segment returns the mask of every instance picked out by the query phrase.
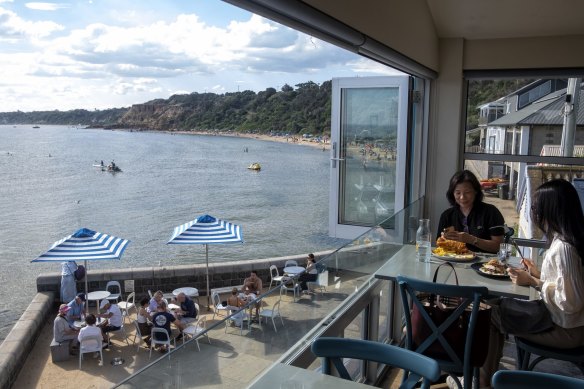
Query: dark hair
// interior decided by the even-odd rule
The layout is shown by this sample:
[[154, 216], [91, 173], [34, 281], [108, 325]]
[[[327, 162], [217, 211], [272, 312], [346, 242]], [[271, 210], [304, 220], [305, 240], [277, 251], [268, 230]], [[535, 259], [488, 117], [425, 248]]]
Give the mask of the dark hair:
[[456, 201], [454, 195], [454, 193], [456, 186], [462, 183], [467, 182], [471, 184], [476, 193], [474, 203], [481, 202], [483, 201], [484, 195], [480, 184], [477, 178], [473, 173], [468, 170], [463, 170], [455, 173], [450, 180], [449, 188], [446, 193], [446, 196], [451, 206], [456, 206]]
[[96, 316], [94, 314], [91, 314], [87, 315], [85, 320], [88, 325], [94, 325], [96, 322]]
[[315, 259], [315, 257], [313, 253], [309, 253], [308, 256], [308, 257], [314, 261]]
[[584, 215], [577, 191], [571, 183], [562, 179], [556, 179], [547, 182], [538, 187], [533, 198], [533, 203], [531, 207], [531, 217], [534, 222], [546, 235], [548, 241], [552, 239], [554, 233], [558, 234], [561, 239], [566, 242], [575, 247], [584, 265], [584, 231], [581, 226], [584, 226]]
[[140, 301], [140, 306], [143, 306], [148, 304], [150, 300], [150, 298], [148, 297], [143, 297]]
[[251, 273], [255, 274], [257, 277], [258, 274], [256, 270], [251, 270]]

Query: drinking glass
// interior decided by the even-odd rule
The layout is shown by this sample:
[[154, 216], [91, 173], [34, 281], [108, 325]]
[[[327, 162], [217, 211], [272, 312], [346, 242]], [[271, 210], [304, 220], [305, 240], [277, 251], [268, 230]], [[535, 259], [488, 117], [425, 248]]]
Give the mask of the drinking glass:
[[498, 257], [499, 261], [505, 264], [507, 263], [507, 261], [511, 255], [512, 249], [512, 245], [508, 243], [500, 243], [500, 248], [498, 253]]

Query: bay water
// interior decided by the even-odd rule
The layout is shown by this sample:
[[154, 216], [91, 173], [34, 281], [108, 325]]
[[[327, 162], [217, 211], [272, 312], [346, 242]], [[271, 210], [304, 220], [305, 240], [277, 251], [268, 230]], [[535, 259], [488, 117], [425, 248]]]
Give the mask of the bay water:
[[[36, 293], [36, 277], [42, 272], [60, 272], [60, 263], [31, 263], [32, 259], [49, 249], [53, 243], [83, 227], [131, 240], [121, 261], [93, 261], [89, 265], [91, 269], [204, 263], [204, 245], [166, 245], [174, 227], [206, 214], [241, 225], [245, 243], [210, 246], [209, 262], [255, 259], [305, 253], [338, 247], [346, 242], [328, 237], [329, 153], [312, 147], [234, 137], [81, 129], [65, 126], [1, 125], [0, 130], [0, 277], [0, 340], [4, 339]], [[104, 172], [92, 165], [102, 161], [107, 164], [113, 160], [123, 170], [119, 173]], [[258, 172], [246, 169], [253, 162], [261, 163], [262, 170]]]

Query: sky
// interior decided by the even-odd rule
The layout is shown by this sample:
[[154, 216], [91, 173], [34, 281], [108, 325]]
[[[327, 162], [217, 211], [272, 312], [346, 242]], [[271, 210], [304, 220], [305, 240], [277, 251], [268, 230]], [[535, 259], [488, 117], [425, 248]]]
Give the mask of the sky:
[[30, 2], [15, 0], [0, 0], [0, 112], [86, 109], [90, 110], [129, 106], [160, 98], [167, 98], [175, 94], [201, 93], [210, 92], [219, 94], [247, 90], [258, 92], [270, 87], [278, 89], [287, 84], [293, 87], [297, 84], [310, 81], [320, 84], [335, 77], [358, 77], [397, 74], [392, 69], [219, 0], [99, 0], [60, 2]]

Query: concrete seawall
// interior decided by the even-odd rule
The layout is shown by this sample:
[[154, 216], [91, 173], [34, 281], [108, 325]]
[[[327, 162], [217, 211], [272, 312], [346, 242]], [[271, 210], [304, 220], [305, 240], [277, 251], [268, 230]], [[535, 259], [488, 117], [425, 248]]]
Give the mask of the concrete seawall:
[[[37, 294], [0, 346], [0, 388], [10, 388], [13, 384], [47, 320], [53, 320], [60, 297], [60, 273], [45, 273], [37, 277]], [[116, 281], [120, 282], [124, 296], [136, 291], [136, 303], [141, 296], [146, 296], [149, 291], [161, 290], [166, 293], [180, 287], [190, 286], [198, 289], [200, 296], [206, 296], [206, 264], [188, 265], [163, 266], [105, 270], [91, 270], [87, 272], [89, 291], [104, 290], [108, 281]], [[296, 260], [301, 267], [305, 265], [306, 254], [253, 260], [246, 260], [209, 264], [210, 289], [241, 285], [251, 270], [255, 270], [264, 283], [264, 288], [270, 284], [270, 265], [276, 265], [281, 275], [286, 260]], [[84, 280], [77, 284], [77, 291], [84, 291]], [[332, 251], [315, 253], [317, 260]], [[201, 304], [206, 305], [206, 300], [200, 299]]]

